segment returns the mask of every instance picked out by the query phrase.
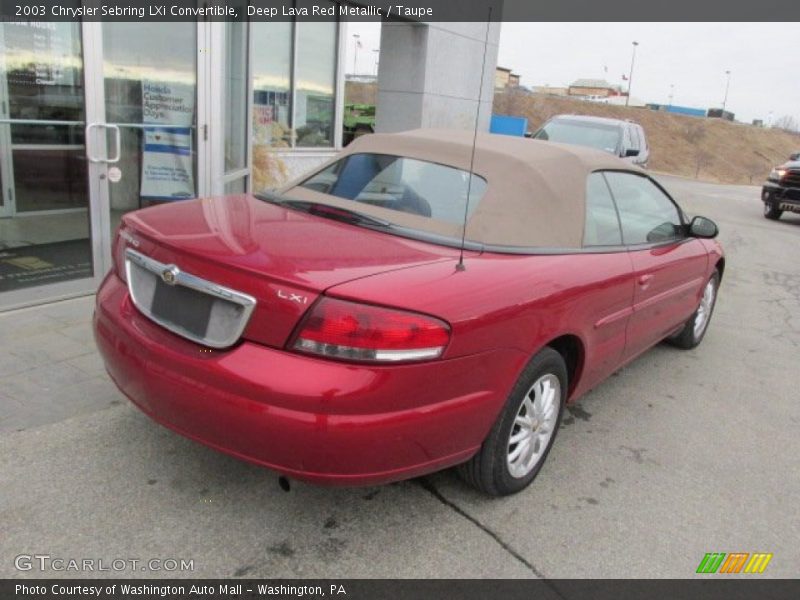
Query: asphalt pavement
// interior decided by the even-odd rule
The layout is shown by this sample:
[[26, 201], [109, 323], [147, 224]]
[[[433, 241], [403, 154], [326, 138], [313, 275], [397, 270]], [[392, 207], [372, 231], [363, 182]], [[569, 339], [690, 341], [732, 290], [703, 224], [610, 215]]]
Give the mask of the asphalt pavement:
[[[92, 298], [83, 298], [0, 315], [0, 577], [106, 576], [143, 577], [455, 577], [691, 577], [706, 552], [768, 552], [774, 555], [762, 577], [800, 576], [800, 381], [798, 377], [800, 342], [800, 216], [786, 214], [778, 223], [762, 218], [758, 187], [713, 185], [662, 176], [661, 180], [690, 214], [702, 214], [718, 222], [728, 259], [715, 313], [702, 346], [687, 352], [661, 344], [613, 376], [570, 408], [546, 465], [531, 488], [513, 497], [492, 500], [469, 489], [451, 471], [393, 485], [357, 489], [323, 488], [295, 482], [288, 493], [281, 490], [275, 474], [215, 452], [157, 426], [129, 405], [109, 382], [93, 347], [89, 326]], [[41, 571], [38, 564], [53, 559], [90, 559], [109, 568], [113, 560], [140, 561], [119, 571]], [[192, 570], [179, 570], [181, 561], [192, 561]]]

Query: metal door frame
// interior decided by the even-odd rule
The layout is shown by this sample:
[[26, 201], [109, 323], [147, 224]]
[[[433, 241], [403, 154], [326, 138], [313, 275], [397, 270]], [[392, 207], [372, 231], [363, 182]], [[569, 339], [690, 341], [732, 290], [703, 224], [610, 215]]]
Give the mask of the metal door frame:
[[[88, 213], [93, 273], [93, 277], [26, 288], [0, 293], [0, 312], [94, 293], [113, 264], [111, 249], [114, 234], [111, 230], [110, 194], [108, 177], [109, 151], [106, 131], [114, 126], [107, 124], [105, 105], [105, 85], [103, 63], [103, 23], [84, 21], [80, 25], [83, 67], [85, 120], [87, 131], [85, 146], [87, 155], [88, 187]], [[211, 57], [212, 39], [210, 22], [198, 21], [196, 40], [197, 49], [196, 80], [197, 165], [196, 182], [199, 196], [207, 195], [210, 191], [213, 176], [210, 167], [212, 160], [208, 134], [214, 81], [211, 73], [212, 61]], [[4, 189], [13, 179], [10, 150], [10, 144], [3, 143], [10, 137], [10, 124], [2, 124], [3, 114], [7, 120], [7, 107], [0, 106], [0, 167]], [[14, 206], [6, 199], [0, 209], [0, 217]], [[3, 189], [3, 199], [9, 197]], [[215, 52], [225, 50], [214, 47]]]
[[[102, 163], [88, 163], [87, 174], [87, 217], [89, 221], [90, 242], [93, 272], [91, 277], [31, 287], [0, 293], [0, 311], [60, 300], [93, 293], [99, 285], [109, 266], [110, 248], [106, 249], [109, 241], [103, 239], [103, 189], [99, 182], [106, 177], [106, 166]], [[80, 27], [83, 68], [84, 98], [84, 121], [71, 123], [81, 125], [102, 120], [103, 103], [97, 100], [103, 93], [102, 66], [102, 45], [97, 46], [100, 39], [100, 23], [83, 22]], [[13, 212], [13, 168], [10, 142], [10, 124], [8, 120], [8, 106], [3, 106], [1, 116], [7, 121], [0, 125], [0, 146], [3, 150], [0, 159], [4, 186], [3, 193], [7, 209], [1, 214], [11, 216]], [[93, 143], [94, 152], [105, 152], [105, 138], [96, 140], [85, 139], [87, 151]], [[7, 82], [3, 81], [0, 85], [6, 86]], [[7, 92], [2, 96], [7, 98]]]

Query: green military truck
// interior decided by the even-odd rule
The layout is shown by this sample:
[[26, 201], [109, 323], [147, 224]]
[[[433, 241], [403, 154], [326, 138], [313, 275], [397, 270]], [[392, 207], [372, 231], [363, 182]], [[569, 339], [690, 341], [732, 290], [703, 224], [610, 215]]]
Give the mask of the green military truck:
[[355, 138], [365, 134], [373, 133], [375, 126], [375, 105], [367, 104], [345, 104], [344, 108], [343, 127], [343, 144], [346, 146]]

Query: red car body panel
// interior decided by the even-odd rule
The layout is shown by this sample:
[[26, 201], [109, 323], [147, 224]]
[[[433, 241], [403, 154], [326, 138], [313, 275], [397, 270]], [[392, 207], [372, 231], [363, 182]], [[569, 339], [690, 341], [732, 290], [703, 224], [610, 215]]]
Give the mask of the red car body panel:
[[[282, 348], [300, 318], [322, 291], [338, 283], [378, 273], [411, 267], [446, 259], [452, 260], [459, 255], [456, 250], [374, 232], [327, 219], [322, 219], [243, 196], [212, 198], [159, 206], [124, 216], [122, 227], [127, 233], [117, 241], [125, 245], [127, 237], [134, 237], [138, 244], [135, 249], [160, 262], [177, 264], [186, 272], [203, 274], [204, 278], [256, 297], [259, 308], [252, 316], [244, 333], [244, 338]], [[284, 301], [293, 294], [300, 297], [302, 302]]]
[[[429, 473], [467, 460], [480, 446], [530, 357], [553, 340], [567, 335], [580, 351], [568, 392], [571, 403], [619, 367], [679, 327], [697, 307], [703, 287], [722, 255], [716, 242], [692, 239], [642, 250], [528, 255], [466, 253], [466, 270], [457, 270], [458, 250], [394, 236], [275, 206], [247, 196], [181, 202], [126, 215], [118, 242], [149, 256], [255, 297], [258, 303], [240, 343], [225, 350], [210, 350], [161, 328], [138, 311], [117, 272], [109, 273], [98, 293], [94, 324], [98, 346], [114, 382], [141, 409], [157, 421], [197, 441], [294, 477], [327, 484], [375, 484]], [[347, 363], [295, 352], [285, 348], [301, 318], [320, 295], [430, 314], [449, 323], [452, 338], [441, 359], [409, 364], [385, 365]]]
[[625, 351], [626, 359], [632, 359], [663, 339], [684, 323], [697, 307], [703, 287], [711, 273], [705, 245], [699, 240], [690, 238], [677, 243], [668, 244], [655, 248], [630, 252], [634, 270], [635, 292]]
[[121, 390], [143, 411], [158, 422], [203, 443], [293, 477], [320, 483], [357, 485], [382, 483], [429, 473], [463, 461], [477, 450], [509, 392], [508, 385], [528, 359], [517, 350], [499, 349], [454, 359], [400, 366], [348, 365], [280, 350], [247, 341], [225, 351], [209, 350], [168, 332], [141, 315], [133, 305], [123, 282], [112, 272], [101, 287], [94, 322], [96, 340], [110, 374]]

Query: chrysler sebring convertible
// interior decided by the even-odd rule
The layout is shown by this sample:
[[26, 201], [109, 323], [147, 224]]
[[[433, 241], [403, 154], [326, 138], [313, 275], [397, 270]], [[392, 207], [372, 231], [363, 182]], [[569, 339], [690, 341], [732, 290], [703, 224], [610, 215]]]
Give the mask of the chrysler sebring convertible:
[[317, 171], [272, 193], [199, 199], [148, 208], [125, 215], [114, 244], [115, 265], [98, 291], [94, 333], [110, 376], [135, 405], [155, 421], [187, 437], [290, 478], [326, 484], [367, 485], [412, 478], [456, 465], [465, 480], [487, 494], [504, 495], [524, 489], [539, 472], [556, 437], [564, 407], [663, 339], [683, 348], [695, 348], [706, 333], [725, 266], [714, 223], [702, 217], [689, 218], [659, 184], [637, 167], [598, 150], [504, 136], [440, 130], [362, 136]]

